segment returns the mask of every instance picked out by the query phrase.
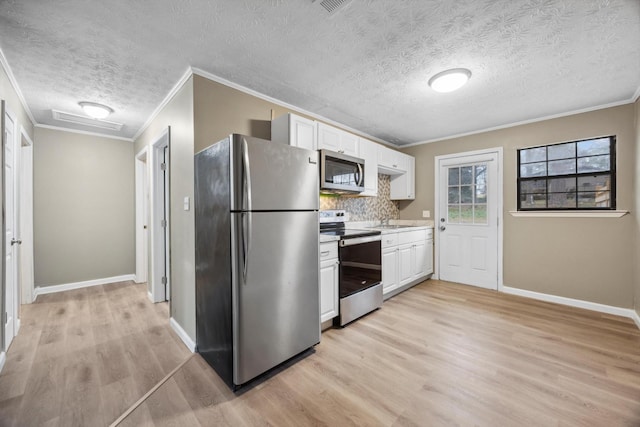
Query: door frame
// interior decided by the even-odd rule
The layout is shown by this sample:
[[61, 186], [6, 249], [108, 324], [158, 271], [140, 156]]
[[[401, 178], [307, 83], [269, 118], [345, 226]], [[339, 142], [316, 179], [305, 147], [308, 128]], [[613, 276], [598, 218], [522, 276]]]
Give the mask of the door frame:
[[29, 304], [33, 302], [34, 284], [34, 256], [33, 211], [33, 155], [34, 145], [25, 128], [21, 125], [20, 136], [20, 146], [17, 169], [19, 180], [18, 186], [19, 232], [20, 239], [22, 243], [19, 248], [19, 260], [21, 299], [21, 304]]
[[[170, 214], [169, 210], [170, 204], [170, 127], [167, 127], [154, 141], [151, 146], [151, 165], [150, 194], [151, 198], [150, 205], [150, 230], [151, 274], [150, 297], [153, 302], [159, 302], [170, 301]], [[163, 154], [166, 147], [168, 156], [164, 159], [165, 167], [164, 174], [162, 168]], [[167, 227], [162, 227], [163, 212]], [[167, 279], [166, 287], [162, 280], [163, 276]]]
[[136, 212], [136, 230], [135, 234], [136, 242], [136, 252], [135, 283], [147, 283], [149, 274], [149, 235], [148, 231], [149, 211], [149, 162], [148, 149], [146, 146], [135, 155], [135, 182]]
[[497, 154], [497, 167], [498, 171], [497, 182], [498, 187], [497, 190], [497, 243], [498, 247], [497, 262], [497, 270], [498, 274], [497, 283], [497, 290], [502, 292], [503, 286], [503, 202], [504, 197], [503, 186], [504, 175], [503, 158], [503, 147], [495, 147], [486, 149], [435, 156], [434, 161], [434, 173], [435, 177], [434, 200], [435, 211], [434, 222], [434, 244], [436, 249], [434, 252], [434, 268], [433, 279], [439, 279], [440, 237], [439, 218], [441, 218], [440, 205], [440, 163], [444, 161], [458, 160], [462, 163], [466, 157], [482, 155]]
[[[12, 152], [13, 158], [13, 194], [14, 198], [13, 207], [14, 224], [13, 225], [14, 233], [13, 238], [17, 238], [16, 233], [19, 221], [17, 217], [16, 195], [17, 185], [16, 160], [17, 155], [16, 153], [18, 129], [18, 123], [16, 115], [8, 109], [5, 101], [2, 101], [2, 108], [0, 108], [0, 114], [2, 114], [0, 136], [2, 139], [1, 149], [2, 153], [1, 157], [2, 161], [2, 221], [2, 304], [0, 322], [2, 325], [2, 349], [6, 352], [10, 344], [18, 333], [20, 327], [19, 308], [20, 283], [19, 276], [19, 267], [17, 255], [18, 251], [16, 247], [12, 257], [14, 273], [12, 300], [8, 300], [8, 284], [6, 278], [8, 269], [11, 266], [6, 265], [6, 226], [7, 222], [6, 209], [6, 194], [5, 189], [7, 181], [6, 179], [5, 156], [5, 144], [9, 142], [4, 140], [4, 129], [6, 125], [5, 117], [8, 116], [13, 123], [13, 141], [11, 141], [13, 148]], [[6, 335], [5, 311], [8, 315], [8, 308], [10, 304], [13, 318], [13, 330], [10, 339]]]

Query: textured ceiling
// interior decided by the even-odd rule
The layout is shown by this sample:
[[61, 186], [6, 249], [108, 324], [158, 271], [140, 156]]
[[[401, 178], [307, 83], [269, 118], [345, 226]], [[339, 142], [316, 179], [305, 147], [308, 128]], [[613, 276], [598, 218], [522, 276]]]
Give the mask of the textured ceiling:
[[[640, 0], [354, 0], [332, 16], [312, 0], [148, 0], [144, 1], [32, 0], [1, 0], [0, 5], [0, 46], [38, 124], [62, 125], [51, 117], [51, 108], [80, 115], [79, 100], [106, 103], [116, 111], [108, 119], [125, 124], [121, 132], [104, 133], [132, 138], [190, 66], [197, 68], [394, 144], [414, 143], [629, 100], [640, 87]], [[467, 67], [474, 73], [468, 85], [456, 93], [438, 94], [425, 84], [431, 75], [452, 67]], [[75, 125], [75, 129], [96, 130]]]

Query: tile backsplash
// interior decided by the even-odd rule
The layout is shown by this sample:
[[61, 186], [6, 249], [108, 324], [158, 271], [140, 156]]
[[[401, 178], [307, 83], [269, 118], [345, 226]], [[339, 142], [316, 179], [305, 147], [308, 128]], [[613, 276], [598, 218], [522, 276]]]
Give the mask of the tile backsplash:
[[379, 221], [385, 219], [399, 219], [399, 209], [398, 202], [390, 200], [390, 176], [386, 175], [378, 174], [378, 197], [330, 196], [320, 194], [320, 209], [324, 210], [331, 209], [345, 209], [350, 215], [350, 221]]

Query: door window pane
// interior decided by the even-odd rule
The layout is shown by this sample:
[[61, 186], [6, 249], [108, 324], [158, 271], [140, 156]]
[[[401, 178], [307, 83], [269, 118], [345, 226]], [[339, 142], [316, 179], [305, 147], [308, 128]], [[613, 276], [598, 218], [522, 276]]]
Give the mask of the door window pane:
[[460, 223], [467, 224], [472, 224], [474, 220], [473, 215], [473, 205], [461, 205], [460, 208]]
[[460, 205], [457, 204], [453, 205], [449, 205], [448, 208], [448, 223], [456, 224], [460, 222], [460, 215], [459, 206]]
[[459, 170], [460, 168], [455, 167], [453, 168], [449, 168], [448, 175], [448, 186], [457, 185], [460, 183], [459, 178]]
[[461, 200], [460, 198], [461, 203], [473, 203], [473, 186], [462, 186], [461, 185], [460, 190]]
[[475, 184], [478, 185], [485, 185], [486, 183], [487, 173], [487, 169], [486, 165], [476, 165], [475, 168]]
[[457, 187], [450, 187], [448, 190], [448, 203], [450, 204], [455, 203], [459, 203], [460, 201], [460, 194], [459, 187], [455, 186]]
[[475, 199], [475, 203], [486, 203], [487, 199], [486, 189], [486, 185], [477, 185], [476, 188]]
[[461, 182], [459, 183], [464, 184], [472, 184], [474, 180], [473, 171], [473, 167], [471, 166], [466, 166], [468, 167], [464, 167], [460, 168]]
[[488, 223], [487, 214], [487, 205], [477, 204], [474, 207], [474, 223], [477, 224], [486, 224]]

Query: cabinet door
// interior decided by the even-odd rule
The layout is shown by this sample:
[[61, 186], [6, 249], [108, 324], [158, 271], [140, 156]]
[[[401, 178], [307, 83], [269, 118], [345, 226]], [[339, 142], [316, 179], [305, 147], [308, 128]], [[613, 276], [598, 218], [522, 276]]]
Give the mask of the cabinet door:
[[331, 150], [336, 152], [340, 152], [340, 141], [341, 137], [340, 130], [331, 126], [322, 123], [318, 123], [317, 128], [317, 132], [318, 136], [317, 141], [319, 149], [324, 149]]
[[390, 171], [395, 171], [395, 173], [399, 173], [400, 163], [398, 157], [399, 152], [391, 149], [383, 145], [377, 144], [378, 158], [378, 166], [383, 169], [387, 169]]
[[359, 148], [359, 138], [355, 135], [341, 130], [340, 147], [340, 151], [345, 154], [356, 157], [360, 157]]
[[433, 244], [433, 240], [427, 240], [425, 246], [425, 253], [426, 251], [425, 260], [425, 273], [428, 274], [432, 274], [434, 270], [433, 269], [433, 251], [434, 249]]
[[290, 144], [301, 148], [305, 148], [311, 150], [317, 150], [316, 136], [316, 122], [296, 115], [290, 115]]
[[382, 251], [382, 273], [383, 293], [387, 293], [398, 287], [398, 247], [390, 247], [392, 248], [387, 248]]
[[377, 150], [377, 144], [365, 139], [360, 138], [359, 143], [359, 157], [365, 160], [365, 191], [359, 194], [363, 196], [377, 196], [378, 182], [378, 173]]
[[339, 263], [337, 259], [323, 261], [320, 265], [320, 319], [322, 323], [337, 316], [339, 311], [338, 292], [338, 287], [339, 273], [338, 269]]
[[403, 286], [411, 282], [414, 277], [413, 272], [414, 259], [415, 253], [413, 244], [399, 246], [399, 286]]
[[411, 200], [415, 199], [415, 157], [407, 155], [405, 159], [406, 171], [406, 180], [407, 198]]
[[422, 277], [428, 274], [427, 271], [427, 253], [426, 244], [425, 240], [420, 242], [416, 242], [413, 247], [415, 252], [414, 263], [413, 268], [414, 278]]

